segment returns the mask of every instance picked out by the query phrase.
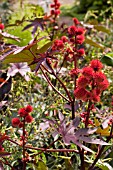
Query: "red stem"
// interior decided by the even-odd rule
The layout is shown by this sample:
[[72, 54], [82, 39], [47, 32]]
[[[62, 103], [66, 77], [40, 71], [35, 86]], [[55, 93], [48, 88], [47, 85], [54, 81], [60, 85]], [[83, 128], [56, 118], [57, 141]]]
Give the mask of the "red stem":
[[54, 75], [55, 77], [60, 83], [64, 89], [71, 103], [72, 101], [72, 99], [69, 93], [69, 92], [64, 84], [54, 72], [52, 69], [52, 73], [50, 73], [42, 64], [41, 66], [50, 74]]
[[[12, 169], [10, 170], [15, 170], [14, 167], [10, 166], [12, 165], [6, 160], [8, 159], [1, 157], [5, 160], [3, 161], [0, 160], [3, 164], [7, 165]], [[4, 161], [5, 161], [5, 162], [4, 163]]]
[[[74, 152], [78, 154], [79, 152], [77, 150], [73, 149], [50, 149], [42, 148], [38, 148], [27, 145], [26, 144], [25, 148], [28, 149], [38, 150], [48, 152]], [[20, 146], [22, 146], [20, 144], [16, 142], [11, 139], [6, 139], [9, 141]]]
[[71, 101], [68, 99], [59, 92], [53, 85], [46, 74], [40, 66], [40, 68], [41, 70], [48, 83], [53, 89], [55, 91], [63, 98], [69, 102]]
[[25, 119], [24, 117], [23, 124], [23, 170], [27, 169], [26, 168], [26, 164], [25, 155], [25, 139], [26, 135], [25, 130]]

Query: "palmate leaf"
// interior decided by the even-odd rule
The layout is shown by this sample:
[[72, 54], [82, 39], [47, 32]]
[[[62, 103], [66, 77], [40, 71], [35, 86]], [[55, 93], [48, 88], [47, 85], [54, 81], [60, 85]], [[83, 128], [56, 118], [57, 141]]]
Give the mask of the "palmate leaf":
[[96, 126], [95, 128], [84, 128], [78, 129], [75, 133], [76, 137], [78, 137], [82, 135], [88, 135], [92, 134], [97, 131], [97, 130]]
[[33, 20], [28, 21], [31, 23], [24, 27], [24, 29], [22, 31], [29, 29], [31, 27], [33, 27], [32, 34], [33, 35], [34, 35], [38, 28], [39, 26], [42, 31], [43, 29], [43, 22], [46, 21], [42, 18], [44, 17], [40, 18], [36, 18]]
[[10, 48], [9, 46], [9, 50], [5, 51], [4, 50], [0, 56], [0, 58], [3, 62], [4, 63], [12, 63], [25, 62], [32, 61], [33, 57], [33, 56], [30, 52], [29, 50], [32, 46], [36, 44], [38, 42], [34, 42], [26, 46], [22, 47], [15, 46], [14, 48]]
[[0, 38], [5, 37], [3, 38], [12, 39], [16, 41], [20, 42], [20, 38], [10, 34], [6, 32], [0, 32]]
[[[96, 128], [83, 128], [76, 130], [77, 126], [77, 124], [78, 126], [80, 121], [79, 117], [75, 117], [75, 119], [74, 120], [70, 122], [69, 126], [67, 125], [66, 120], [62, 114], [62, 113], [59, 114], [59, 118], [60, 122], [57, 122], [54, 120], [51, 121], [47, 119], [44, 119], [45, 123], [44, 124], [43, 122], [43, 126], [42, 126], [42, 122], [41, 124], [41, 128], [42, 127], [44, 126], [44, 130], [50, 127], [55, 130], [54, 131], [53, 133], [52, 131], [52, 136], [55, 138], [56, 135], [61, 135], [65, 145], [70, 145], [71, 142], [75, 144], [81, 148], [82, 148], [87, 151], [90, 152], [94, 153], [90, 148], [86, 147], [83, 143], [83, 141], [87, 143], [97, 144], [104, 145], [110, 145], [102, 140], [98, 139], [95, 139], [92, 137], [88, 135], [94, 134], [97, 130], [97, 126]], [[45, 124], [46, 124], [46, 128], [45, 125]]]
[[15, 20], [15, 23], [13, 24], [9, 24], [5, 26], [5, 28], [15, 26], [17, 26], [21, 24], [25, 21], [25, 16], [22, 16], [24, 17], [20, 20]]
[[30, 51], [28, 50], [23, 49], [23, 50], [17, 53], [16, 52], [21, 49], [17, 49], [17, 51], [15, 50], [16, 51], [12, 53], [7, 56], [6, 55], [8, 54], [2, 56], [5, 56], [5, 58], [3, 62], [4, 64], [13, 63], [27, 62], [28, 63], [32, 62], [34, 59], [34, 58]]
[[41, 56], [40, 53], [43, 53], [50, 47], [51, 43], [52, 42], [46, 42], [48, 43], [44, 44], [44, 46], [39, 49], [37, 49], [37, 43], [43, 39], [46, 38], [45, 36], [37, 40], [31, 42], [30, 44], [23, 47], [19, 47], [17, 46], [13, 49], [8, 51], [7, 53], [7, 51], [0, 56], [0, 59], [4, 61], [2, 62], [6, 64], [9, 63], [14, 63], [27, 62], [30, 66], [39, 62], [40, 61], [42, 61], [43, 63], [42, 57], [44, 60], [44, 56]]
[[87, 143], [97, 144], [102, 145], [110, 145], [110, 144], [105, 142], [102, 140], [94, 138], [82, 136], [83, 137], [79, 137], [79, 140], [81, 140]]

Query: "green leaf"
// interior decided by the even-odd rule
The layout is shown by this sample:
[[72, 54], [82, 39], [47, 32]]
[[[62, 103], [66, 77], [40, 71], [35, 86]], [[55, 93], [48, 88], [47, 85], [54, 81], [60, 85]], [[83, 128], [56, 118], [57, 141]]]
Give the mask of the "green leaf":
[[106, 32], [104, 33], [110, 34], [111, 31], [105, 27], [100, 25], [94, 25], [94, 28], [99, 31]]
[[74, 168], [73, 168], [69, 159], [65, 159], [65, 166], [66, 170], [74, 170]]
[[9, 55], [4, 59], [3, 63], [7, 64], [8, 63], [15, 63], [24, 62], [28, 62], [28, 63], [32, 62], [34, 57], [33, 56], [30, 51], [26, 50], [24, 50], [16, 54], [14, 54], [14, 53]]
[[46, 52], [48, 48], [52, 45], [53, 42], [49, 42], [46, 44], [38, 50], [37, 49], [37, 53], [42, 53]]
[[113, 166], [112, 168], [108, 163], [104, 162], [106, 163], [102, 162], [100, 165], [100, 162], [97, 166], [100, 168], [102, 169], [100, 170], [113, 170]]
[[19, 37], [20, 41], [14, 41], [15, 39], [10, 38], [10, 40], [7, 36], [7, 43], [12, 44], [14, 44], [22, 47], [23, 46], [27, 45], [32, 38], [31, 33], [29, 30], [27, 30], [23, 32], [22, 31], [22, 27], [20, 24], [19, 26], [15, 26], [7, 28], [6, 30], [8, 33], [9, 34], [14, 35], [14, 37]]
[[97, 48], [99, 48], [103, 50], [104, 50], [104, 46], [95, 42], [89, 38], [86, 37], [85, 39], [85, 43], [86, 43]]
[[109, 53], [107, 54], [101, 58], [101, 62], [109, 66], [113, 66], [113, 53]]
[[45, 165], [43, 161], [39, 160], [37, 166], [36, 165], [36, 170], [48, 170], [47, 166]]
[[107, 53], [106, 55], [110, 57], [113, 57], [113, 53]]
[[10, 34], [6, 32], [0, 32], [0, 37], [4, 37], [5, 38], [14, 40], [20, 42], [20, 38], [16, 36]]

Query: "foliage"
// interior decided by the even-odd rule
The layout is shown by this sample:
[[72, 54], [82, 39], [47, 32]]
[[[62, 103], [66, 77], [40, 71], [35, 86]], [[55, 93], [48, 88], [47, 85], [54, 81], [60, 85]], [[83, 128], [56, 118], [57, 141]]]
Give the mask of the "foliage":
[[52, 4], [50, 5], [51, 9], [49, 14], [40, 13], [40, 7], [38, 7], [39, 11], [35, 13], [30, 13], [30, 8], [22, 12], [22, 18], [18, 18], [20, 13], [13, 14], [9, 22], [5, 27], [1, 24], [0, 37], [1, 44], [0, 53], [1, 68], [0, 73], [0, 117], [1, 121], [0, 126], [0, 169], [17, 170], [17, 169], [28, 170], [37, 170], [55, 169], [72, 170], [76, 169], [85, 170], [92, 170], [97, 168], [104, 169], [112, 169], [112, 149], [113, 125], [113, 117], [112, 113], [113, 107], [113, 89], [111, 84], [113, 77], [112, 62], [112, 54], [110, 45], [106, 46], [106, 38], [110, 37], [113, 32], [100, 23], [86, 23], [80, 22], [77, 18], [73, 18], [71, 27], [62, 22], [60, 25], [58, 21], [60, 13], [60, 4], [58, 0], [54, 0]]
[[72, 16], [70, 17], [75, 17], [75, 13], [77, 17], [77, 18], [81, 20], [83, 20], [85, 15], [88, 15], [89, 19], [97, 19], [98, 21], [102, 21], [105, 19], [103, 18], [108, 18], [109, 16], [113, 17], [113, 11], [112, 9], [113, 5], [113, 1], [111, 0], [79, 0], [74, 2], [76, 3], [72, 6], [63, 6], [61, 9], [63, 13], [63, 15]]

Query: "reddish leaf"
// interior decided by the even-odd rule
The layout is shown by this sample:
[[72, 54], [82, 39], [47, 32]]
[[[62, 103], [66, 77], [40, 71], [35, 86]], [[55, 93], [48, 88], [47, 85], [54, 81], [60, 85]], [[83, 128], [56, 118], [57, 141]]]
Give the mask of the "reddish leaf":
[[36, 18], [33, 20], [28, 21], [31, 23], [24, 27], [24, 29], [22, 31], [29, 29], [31, 27], [33, 27], [32, 34], [33, 36], [37, 30], [37, 29], [39, 26], [42, 30], [43, 28], [43, 22], [44, 22], [43, 18]]

